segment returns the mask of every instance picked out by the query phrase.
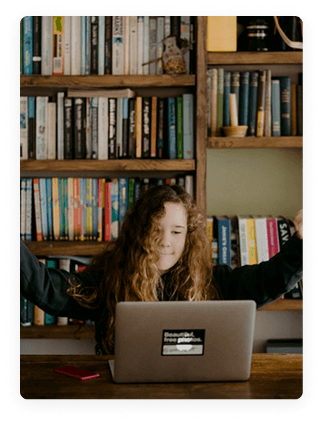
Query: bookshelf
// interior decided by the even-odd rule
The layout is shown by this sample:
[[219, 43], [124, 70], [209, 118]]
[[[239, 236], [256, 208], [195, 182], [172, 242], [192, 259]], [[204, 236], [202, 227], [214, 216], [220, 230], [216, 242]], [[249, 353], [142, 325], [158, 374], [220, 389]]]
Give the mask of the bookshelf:
[[[211, 65], [243, 66], [253, 65], [302, 66], [303, 52], [281, 52], [259, 53], [247, 52], [225, 53], [208, 53], [206, 48], [207, 26], [207, 17], [197, 16], [196, 21], [196, 75], [173, 76], [169, 75], [122, 75], [50, 76], [20, 75], [21, 95], [53, 95], [61, 90], [65, 91], [69, 88], [87, 89], [92, 88], [124, 87], [136, 90], [140, 93], [146, 90], [157, 90], [168, 93], [189, 92], [194, 93], [195, 126], [195, 160], [128, 159], [114, 160], [28, 160], [20, 162], [21, 177], [56, 177], [85, 175], [89, 177], [106, 177], [108, 171], [117, 176], [129, 177], [133, 172], [143, 177], [156, 174], [183, 173], [188, 172], [194, 176], [194, 190], [196, 202], [201, 211], [206, 213], [207, 206], [206, 183], [207, 149], [292, 148], [302, 148], [303, 141], [302, 137], [285, 137], [241, 138], [207, 137], [207, 120], [206, 75], [207, 67]], [[38, 242], [34, 241], [25, 243], [35, 256], [58, 255], [95, 255], [105, 247], [106, 243], [84, 241]], [[71, 338], [78, 335], [80, 338], [93, 337], [94, 329], [82, 327], [75, 335], [78, 326], [61, 327], [57, 326], [35, 326], [21, 328], [21, 338]], [[281, 300], [264, 307], [262, 311], [302, 310], [302, 300]]]

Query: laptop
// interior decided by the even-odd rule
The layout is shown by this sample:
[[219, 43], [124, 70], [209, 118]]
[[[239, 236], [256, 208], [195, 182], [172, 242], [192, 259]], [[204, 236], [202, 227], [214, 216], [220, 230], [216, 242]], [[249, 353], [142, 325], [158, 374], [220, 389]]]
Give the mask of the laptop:
[[197, 382], [230, 381], [246, 381], [250, 376], [256, 309], [256, 303], [251, 300], [239, 301], [183, 301], [161, 302], [121, 302], [116, 304], [115, 350], [115, 360], [109, 360], [109, 365], [114, 382], [119, 383]]

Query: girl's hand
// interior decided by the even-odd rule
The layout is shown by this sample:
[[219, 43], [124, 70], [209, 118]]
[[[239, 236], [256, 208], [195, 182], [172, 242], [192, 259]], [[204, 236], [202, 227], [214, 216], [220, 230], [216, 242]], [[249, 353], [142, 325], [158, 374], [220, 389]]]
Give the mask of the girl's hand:
[[296, 234], [298, 238], [303, 239], [303, 209], [299, 211], [293, 221], [296, 230]]

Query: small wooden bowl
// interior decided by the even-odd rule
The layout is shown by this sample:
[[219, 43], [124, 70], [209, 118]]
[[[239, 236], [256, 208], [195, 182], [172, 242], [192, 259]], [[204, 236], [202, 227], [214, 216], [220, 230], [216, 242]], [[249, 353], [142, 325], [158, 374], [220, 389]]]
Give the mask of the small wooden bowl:
[[224, 132], [226, 137], [245, 137], [247, 130], [248, 126], [246, 125], [242, 126], [227, 126], [223, 127]]

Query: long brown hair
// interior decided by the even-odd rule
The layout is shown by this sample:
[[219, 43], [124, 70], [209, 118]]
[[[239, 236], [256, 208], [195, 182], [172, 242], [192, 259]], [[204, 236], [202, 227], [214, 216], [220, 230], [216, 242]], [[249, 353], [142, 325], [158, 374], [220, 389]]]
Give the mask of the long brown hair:
[[[193, 301], [218, 299], [219, 295], [212, 281], [212, 262], [210, 256], [210, 247], [206, 232], [206, 220], [197, 209], [195, 203], [189, 194], [182, 188], [178, 186], [160, 185], [150, 189], [137, 200], [129, 209], [122, 224], [119, 237], [114, 241], [110, 242], [102, 253], [94, 257], [87, 270], [103, 275], [102, 279], [90, 296], [88, 290], [82, 289], [80, 285], [74, 285], [70, 287], [68, 292], [81, 304], [86, 307], [98, 307], [102, 310], [100, 320], [96, 322], [96, 339], [104, 352], [112, 352], [115, 322], [115, 307], [117, 302], [124, 301], [154, 301], [163, 300], [165, 290], [170, 291], [167, 300], [184, 300]], [[181, 257], [172, 269], [168, 271], [166, 277], [161, 276], [157, 267], [160, 230], [159, 222], [165, 213], [164, 203], [170, 203], [183, 204], [187, 214], [187, 233], [185, 247]]]

